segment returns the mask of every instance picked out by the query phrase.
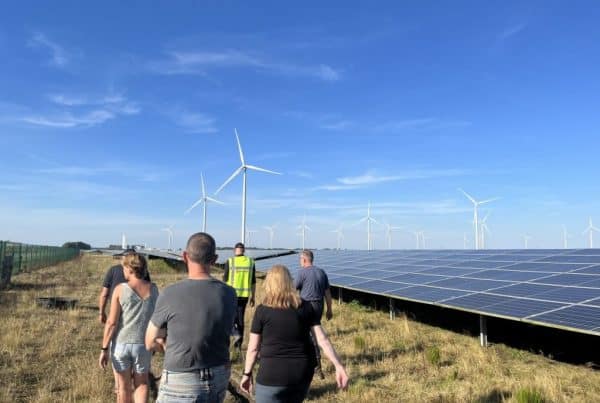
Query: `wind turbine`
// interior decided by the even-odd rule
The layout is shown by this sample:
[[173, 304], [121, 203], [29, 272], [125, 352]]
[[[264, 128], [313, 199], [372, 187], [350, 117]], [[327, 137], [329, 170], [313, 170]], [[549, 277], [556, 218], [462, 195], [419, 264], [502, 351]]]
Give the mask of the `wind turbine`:
[[378, 222], [373, 218], [371, 216], [370, 201], [368, 204], [367, 215], [358, 221], [356, 224], [358, 224], [365, 221], [367, 222], [367, 250], [371, 250], [372, 248], [371, 235], [371, 224], [372, 222], [378, 224]]
[[531, 238], [532, 238], [531, 236], [527, 234], [523, 234], [522, 237], [524, 241], [525, 250], [526, 249], [528, 249], [528, 243]]
[[494, 198], [488, 199], [481, 201], [477, 201], [470, 195], [463, 190], [462, 188], [457, 189], [462, 192], [473, 204], [474, 208], [474, 222], [475, 238], [474, 236], [475, 242], [475, 250], [479, 249], [479, 243], [480, 239], [479, 234], [478, 211], [478, 207], [483, 204], [491, 202], [497, 200], [498, 198]]
[[258, 232], [257, 230], [251, 230], [249, 229], [246, 231], [247, 235], [247, 247], [249, 247], [252, 245], [250, 244], [251, 234], [259, 233]]
[[564, 225], [562, 226], [563, 232], [563, 247], [564, 249], [568, 249], [568, 238], [572, 237], [571, 236], [567, 231], [566, 226]]
[[302, 238], [302, 250], [306, 249], [305, 248], [305, 241], [306, 233], [307, 229], [308, 231], [312, 230], [306, 224], [306, 216], [304, 215], [303, 217], [302, 224], [298, 226], [298, 229], [300, 229], [300, 234]]
[[241, 166], [235, 170], [231, 176], [223, 183], [215, 193], [216, 195], [239, 174], [243, 173], [242, 198], [242, 215], [241, 242], [245, 244], [246, 228], [246, 194], [247, 174], [247, 170], [254, 170], [256, 171], [280, 175], [280, 173], [255, 166], [246, 164], [243, 153], [238, 134], [236, 129], [234, 129], [238, 147], [241, 162]]
[[264, 226], [264, 227], [269, 233], [269, 246], [271, 250], [273, 247], [273, 241], [275, 230], [275, 229], [277, 226], [277, 224], [275, 224], [271, 226]]
[[121, 246], [123, 250], [127, 249], [127, 242], [125, 233], [122, 233], [122, 241]]
[[486, 223], [490, 213], [487, 213], [485, 217], [481, 220], [481, 225], [480, 223], [481, 229], [481, 235], [480, 233], [481, 239], [481, 249], [485, 249], [485, 237], [486, 231], [488, 234], [492, 234], [491, 233]]
[[419, 231], [419, 234], [421, 238], [421, 247], [422, 249], [426, 249], [425, 246], [425, 240], [430, 238], [426, 238], [425, 235], [424, 231]]
[[388, 241], [388, 249], [392, 249], [392, 234], [395, 230], [396, 231], [403, 229], [400, 227], [396, 227], [392, 226], [388, 223], [385, 223], [386, 229], [386, 237]]
[[166, 250], [171, 250], [172, 248], [173, 237], [173, 233], [172, 229], [173, 227], [172, 225], [161, 229], [163, 231], [167, 232], [168, 236], [168, 249]]
[[593, 232], [595, 231], [600, 232], [600, 230], [594, 226], [593, 227], [592, 219], [593, 218], [589, 217], [589, 225], [583, 232], [584, 235], [587, 231], [589, 234], [589, 248], [593, 248]]
[[205, 186], [203, 175], [201, 172], [201, 197], [188, 209], [183, 214], [187, 214], [197, 206], [200, 204], [203, 204], [203, 221], [202, 232], [206, 232], [206, 219], [207, 205], [208, 201], [223, 205], [224, 203], [206, 195]]
[[340, 250], [341, 250], [341, 242], [344, 238], [342, 225], [340, 225], [336, 230], [330, 231], [337, 234], [337, 249]]
[[412, 234], [415, 235], [416, 241], [416, 249], [420, 249], [420, 245], [421, 233], [423, 232], [419, 231], [412, 231]]

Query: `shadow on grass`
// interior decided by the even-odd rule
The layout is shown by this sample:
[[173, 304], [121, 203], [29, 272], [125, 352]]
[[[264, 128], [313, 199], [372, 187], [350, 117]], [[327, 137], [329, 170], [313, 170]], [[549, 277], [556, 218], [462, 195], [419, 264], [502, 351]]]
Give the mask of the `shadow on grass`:
[[55, 288], [59, 285], [55, 283], [39, 283], [17, 282], [12, 282], [7, 289], [11, 290], [20, 291], [39, 290], [43, 290], [51, 288]]
[[415, 346], [417, 347], [401, 348], [395, 348], [389, 351], [367, 351], [356, 354], [352, 356], [345, 356], [344, 359], [346, 362], [358, 363], [365, 364], [363, 363], [373, 364], [379, 362], [383, 360], [394, 359], [400, 356], [400, 355], [415, 351], [422, 351], [422, 346]]
[[[307, 397], [312, 400], [317, 400], [328, 394], [336, 393], [338, 390], [335, 380], [334, 373], [325, 373], [325, 380], [326, 383], [318, 386], [311, 386]], [[372, 382], [384, 377], [388, 375], [388, 373], [383, 371], [371, 371], [355, 379], [351, 379], [348, 387], [351, 389], [357, 387], [366, 386]]]
[[495, 389], [488, 393], [475, 398], [472, 402], [475, 403], [500, 403], [504, 402], [511, 397], [511, 392], [507, 391], [503, 391], [498, 389]]

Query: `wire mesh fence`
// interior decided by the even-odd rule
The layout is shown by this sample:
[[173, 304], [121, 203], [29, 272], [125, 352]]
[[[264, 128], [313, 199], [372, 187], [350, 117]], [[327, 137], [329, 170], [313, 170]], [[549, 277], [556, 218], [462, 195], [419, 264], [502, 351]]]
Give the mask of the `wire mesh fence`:
[[10, 281], [11, 276], [24, 271], [28, 271], [48, 266], [72, 259], [80, 255], [79, 249], [50, 246], [24, 244], [7, 241], [0, 241], [0, 286], [6, 286]]

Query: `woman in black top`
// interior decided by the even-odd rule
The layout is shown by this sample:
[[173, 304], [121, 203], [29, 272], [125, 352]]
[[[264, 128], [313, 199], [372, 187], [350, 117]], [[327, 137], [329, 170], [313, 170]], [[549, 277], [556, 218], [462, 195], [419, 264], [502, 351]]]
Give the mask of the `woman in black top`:
[[318, 343], [329, 360], [334, 364], [336, 372], [336, 380], [338, 387], [346, 389], [348, 381], [348, 376], [327, 336], [320, 324], [320, 320], [312, 309], [310, 304], [302, 302], [293, 286], [293, 282], [287, 267], [277, 264], [268, 272], [264, 285], [265, 296], [262, 304], [258, 306], [253, 319], [243, 375], [240, 383], [242, 390], [250, 393], [253, 388], [252, 369], [260, 350], [261, 360], [256, 381], [256, 403], [279, 402], [302, 402], [306, 396], [313, 377], [316, 362], [315, 351], [309, 336], [310, 328], [314, 330]]

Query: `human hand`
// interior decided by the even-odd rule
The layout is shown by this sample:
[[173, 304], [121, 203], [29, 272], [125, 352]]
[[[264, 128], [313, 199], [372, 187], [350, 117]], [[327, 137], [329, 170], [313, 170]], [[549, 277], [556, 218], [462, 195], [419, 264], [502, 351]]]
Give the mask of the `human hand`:
[[108, 352], [107, 350], [103, 350], [100, 352], [99, 361], [99, 365], [101, 369], [105, 369], [108, 363]]
[[98, 315], [98, 319], [101, 324], [105, 324], [107, 318], [105, 313], [103, 312], [102, 312]]
[[250, 307], [254, 307], [255, 303], [254, 297], [252, 297], [251, 299], [250, 297], [249, 303]]
[[326, 312], [326, 318], [328, 321], [332, 319], [333, 315], [332, 311], [329, 308]]
[[243, 375], [240, 382], [240, 389], [246, 393], [251, 394], [251, 393], [253, 389], [253, 385], [252, 376], [244, 375]]
[[336, 374], [335, 374], [337, 386], [341, 389], [344, 390], [347, 388], [349, 379], [344, 367], [340, 366], [341, 367], [336, 367]]

